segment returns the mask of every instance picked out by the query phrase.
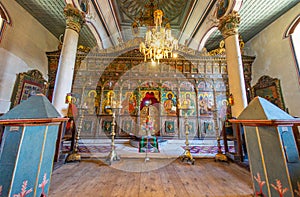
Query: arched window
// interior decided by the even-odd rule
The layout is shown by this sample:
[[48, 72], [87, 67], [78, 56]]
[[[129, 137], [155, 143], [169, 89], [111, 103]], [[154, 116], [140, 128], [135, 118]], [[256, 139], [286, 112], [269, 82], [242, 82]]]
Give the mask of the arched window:
[[3, 35], [6, 25], [7, 24], [11, 24], [10, 18], [5, 9], [3, 5], [0, 2], [0, 42], [1, 42]]
[[299, 84], [300, 82], [300, 15], [298, 15], [293, 21], [286, 32], [285, 37], [289, 37], [291, 42], [293, 53], [294, 51], [295, 62], [296, 62], [299, 79]]

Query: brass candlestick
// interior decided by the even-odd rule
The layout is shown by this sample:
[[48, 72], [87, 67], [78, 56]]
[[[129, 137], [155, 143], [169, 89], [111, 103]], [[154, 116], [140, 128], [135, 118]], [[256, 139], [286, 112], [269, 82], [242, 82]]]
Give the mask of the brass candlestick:
[[109, 154], [106, 159], [106, 162], [110, 165], [111, 165], [113, 161], [119, 161], [120, 159], [120, 158], [117, 153], [115, 147], [114, 139], [115, 137], [115, 133], [116, 117], [116, 111], [119, 112], [119, 110], [123, 107], [119, 105], [120, 106], [113, 106], [111, 107], [112, 113], [112, 124], [111, 141], [111, 150]]
[[71, 153], [67, 156], [66, 161], [67, 162], [81, 161], [81, 157], [78, 150], [79, 145], [80, 133], [82, 129], [82, 125], [84, 116], [84, 110], [88, 109], [86, 107], [82, 107], [80, 108], [79, 109], [79, 120], [76, 132], [75, 139], [74, 148]]
[[221, 149], [220, 141], [220, 137], [217, 137], [217, 141], [218, 145], [217, 143], [218, 148], [218, 152], [215, 156], [215, 161], [224, 161], [228, 162], [228, 159], [226, 155], [224, 154], [223, 153]]
[[[215, 125], [216, 135], [217, 143], [218, 151], [216, 155], [215, 156], [215, 161], [224, 161], [228, 162], [228, 159], [226, 155], [224, 154], [223, 153], [221, 149], [221, 145], [220, 141], [221, 141], [219, 130], [218, 122], [217, 113], [218, 115], [217, 110], [214, 110], [215, 114], [214, 116], [215, 118], [215, 123], [216, 127]], [[223, 132], [225, 132], [224, 130]]]
[[85, 110], [89, 109], [88, 108], [88, 107], [84, 101], [84, 96], [85, 88], [90, 86], [93, 84], [90, 76], [87, 80], [87, 78], [84, 78], [84, 83], [82, 87], [82, 92], [80, 101], [81, 103], [79, 106], [78, 110], [79, 114], [78, 124], [74, 141], [74, 147], [71, 154], [68, 155], [66, 159], [66, 162], [79, 161], [81, 161], [81, 157], [78, 150], [79, 144], [80, 134], [82, 130], [83, 121]]
[[146, 153], [145, 162], [150, 160], [150, 157], [149, 159], [148, 155], [149, 150], [151, 152], [152, 150], [151, 149], [153, 148], [150, 142], [151, 138], [151, 132], [153, 128], [152, 121], [151, 123], [149, 111], [148, 109], [148, 114], [145, 125], [146, 133], [147, 137], [146, 135], [146, 147], [145, 149]]
[[[217, 116], [218, 114], [216, 109], [215, 111], [215, 115], [214, 115], [216, 120], [215, 121], [216, 127], [215, 125], [216, 135], [217, 143], [218, 151], [216, 155], [215, 156], [215, 161], [223, 161], [228, 162], [228, 159], [226, 155], [224, 154], [223, 154], [221, 145], [220, 140], [221, 142], [221, 138], [219, 130], [218, 121], [219, 123]], [[222, 131], [225, 132], [227, 131]], [[224, 139], [223, 140], [224, 142]]]
[[149, 147], [149, 139], [151, 135], [150, 130], [148, 127], [146, 131], [147, 131], [147, 136], [146, 149], [146, 153], [145, 162], [150, 160], [149, 156], [148, 158], [148, 153], [149, 149], [148, 151]]
[[[215, 161], [226, 161], [227, 163], [228, 159], [227, 156], [222, 153], [220, 141], [221, 140], [220, 135], [219, 128], [221, 127], [219, 127], [218, 110], [216, 100], [216, 93], [215, 88], [213, 88], [214, 94], [213, 93], [214, 97], [214, 105], [215, 105], [213, 109], [214, 117], [214, 121], [215, 125], [216, 135], [218, 151], [216, 155], [215, 156]], [[225, 132], [224, 130], [223, 132]]]
[[188, 135], [189, 135], [189, 131], [188, 114], [187, 116], [188, 111], [192, 109], [191, 107], [184, 107], [179, 109], [185, 114], [185, 146], [186, 144], [185, 149], [184, 154], [180, 156], [181, 161], [190, 163], [190, 164], [194, 165], [195, 160], [192, 155], [190, 151]]

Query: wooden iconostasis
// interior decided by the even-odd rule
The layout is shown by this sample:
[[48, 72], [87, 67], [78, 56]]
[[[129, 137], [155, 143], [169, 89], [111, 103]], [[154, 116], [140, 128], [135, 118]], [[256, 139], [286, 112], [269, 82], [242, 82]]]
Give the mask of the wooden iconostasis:
[[[168, 138], [181, 139], [185, 138], [185, 114], [179, 109], [182, 105], [187, 104], [193, 108], [187, 112], [188, 127], [191, 138], [214, 138], [219, 134], [221, 125], [224, 120], [230, 111], [230, 107], [228, 101], [228, 83], [226, 57], [222, 56], [203, 56], [192, 54], [181, 53], [179, 57], [175, 59], [166, 59], [155, 65], [149, 62], [144, 62], [144, 58], [138, 50], [134, 49], [118, 55], [105, 53], [91, 52], [85, 56], [80, 56], [76, 66], [72, 90], [72, 94], [75, 98], [76, 104], [79, 108], [83, 105], [88, 106], [85, 112], [81, 134], [81, 138], [93, 138], [110, 137], [112, 117], [112, 112], [109, 106], [116, 105], [123, 106], [116, 112], [116, 138], [125, 138], [146, 135], [145, 124], [147, 117], [150, 118], [153, 127], [151, 134]], [[243, 62], [245, 77], [246, 89], [250, 91], [251, 71], [251, 67], [254, 57], [243, 57]], [[58, 60], [52, 57], [52, 61], [49, 60], [49, 66], [52, 65], [52, 75]], [[54, 83], [55, 76], [48, 76]]]

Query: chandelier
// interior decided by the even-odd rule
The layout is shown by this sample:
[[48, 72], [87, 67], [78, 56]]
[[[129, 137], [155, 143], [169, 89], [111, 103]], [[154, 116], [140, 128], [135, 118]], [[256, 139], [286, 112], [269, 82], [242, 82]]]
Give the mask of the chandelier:
[[[175, 57], [178, 55], [173, 52], [178, 49], [178, 40], [173, 37], [171, 33], [171, 28], [170, 24], [167, 19], [163, 18], [164, 14], [162, 10], [158, 9], [154, 10], [155, 6], [151, 0], [150, 5], [147, 5], [148, 9], [144, 14], [142, 13], [140, 17], [132, 24], [133, 28], [137, 28], [139, 22], [140, 25], [148, 25], [147, 30], [144, 42], [141, 42], [139, 48], [140, 52], [144, 55], [144, 61], [150, 60], [159, 64], [159, 61], [164, 58]], [[164, 27], [162, 25], [163, 21], [167, 21]]]

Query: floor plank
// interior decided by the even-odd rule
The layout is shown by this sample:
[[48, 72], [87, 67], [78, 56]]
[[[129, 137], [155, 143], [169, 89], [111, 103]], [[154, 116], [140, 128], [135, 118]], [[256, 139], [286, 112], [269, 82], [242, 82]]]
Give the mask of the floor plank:
[[49, 196], [52, 197], [70, 196], [74, 197], [85, 196], [122, 197], [192, 197], [196, 196], [213, 197], [253, 196], [252, 182], [249, 171], [233, 163], [216, 162], [212, 159], [196, 159], [194, 166], [174, 159], [155, 159], [151, 158], [148, 162], [143, 159], [121, 159], [121, 161], [116, 162], [109, 166], [100, 160], [90, 161], [82, 161], [78, 163], [68, 163], [55, 170], [52, 175]]

